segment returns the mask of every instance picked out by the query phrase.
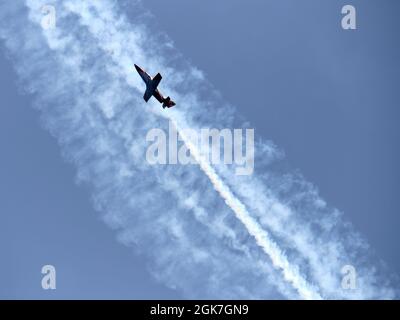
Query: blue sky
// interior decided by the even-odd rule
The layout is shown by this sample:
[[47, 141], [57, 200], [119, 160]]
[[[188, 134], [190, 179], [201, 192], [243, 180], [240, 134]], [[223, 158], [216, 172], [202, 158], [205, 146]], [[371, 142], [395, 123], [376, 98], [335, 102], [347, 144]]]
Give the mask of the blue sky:
[[[271, 140], [286, 153], [286, 158], [279, 165], [279, 170], [298, 170], [319, 189], [320, 195], [332, 206], [338, 208], [370, 244], [380, 258], [386, 262], [392, 272], [398, 273], [400, 269], [397, 228], [399, 224], [398, 211], [399, 172], [395, 164], [399, 163], [398, 141], [399, 135], [397, 126], [399, 94], [397, 87], [399, 46], [396, 31], [399, 27], [395, 12], [400, 6], [396, 1], [351, 1], [357, 8], [357, 31], [344, 31], [340, 26], [342, 1], [333, 1], [327, 4], [316, 1], [242, 1], [236, 0], [215, 2], [208, 0], [199, 2], [146, 0], [143, 5], [155, 16], [149, 29], [166, 31], [183, 58], [200, 69], [228, 103], [235, 105], [238, 111], [256, 129], [256, 137]], [[116, 239], [116, 233], [105, 225], [93, 207], [93, 186], [76, 183], [77, 168], [63, 157], [57, 142], [43, 127], [47, 120], [40, 120], [41, 113], [31, 107], [35, 95], [22, 95], [19, 82], [11, 64], [9, 55], [2, 45], [0, 87], [2, 99], [0, 122], [2, 154], [0, 161], [1, 178], [0, 231], [2, 262], [0, 269], [0, 298], [186, 298], [185, 290], [151, 274], [155, 258], [139, 253]], [[40, 269], [44, 264], [53, 264], [57, 270], [57, 290], [45, 292], [40, 285], [41, 278]], [[127, 11], [128, 18], [135, 22], [135, 11]], [[136, 209], [145, 215], [146, 207]]]

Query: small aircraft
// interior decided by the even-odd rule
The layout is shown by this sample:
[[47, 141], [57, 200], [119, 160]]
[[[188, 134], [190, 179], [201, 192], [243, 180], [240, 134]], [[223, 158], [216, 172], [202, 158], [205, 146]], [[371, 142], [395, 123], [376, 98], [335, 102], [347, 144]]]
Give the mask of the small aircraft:
[[143, 97], [146, 102], [153, 96], [161, 103], [162, 103], [163, 108], [167, 108], [166, 107], [170, 108], [176, 105], [176, 103], [175, 102], [171, 100], [169, 96], [166, 98], [161, 94], [157, 88], [162, 78], [161, 74], [159, 73], [153, 78], [149, 77], [151, 76], [145, 72], [145, 71], [135, 64], [135, 67], [137, 71], [145, 83], [146, 85], [146, 90]]

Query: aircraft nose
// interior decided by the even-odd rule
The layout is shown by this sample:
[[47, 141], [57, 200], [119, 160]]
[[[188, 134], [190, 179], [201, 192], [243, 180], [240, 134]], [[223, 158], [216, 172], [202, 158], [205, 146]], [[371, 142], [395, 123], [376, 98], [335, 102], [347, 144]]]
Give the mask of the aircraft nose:
[[135, 67], [138, 72], [142, 72], [142, 70], [138, 65], [134, 64]]

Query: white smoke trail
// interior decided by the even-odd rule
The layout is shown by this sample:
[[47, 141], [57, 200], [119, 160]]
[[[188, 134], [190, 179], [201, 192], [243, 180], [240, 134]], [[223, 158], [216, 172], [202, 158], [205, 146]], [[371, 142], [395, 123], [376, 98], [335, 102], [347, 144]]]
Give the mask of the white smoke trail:
[[185, 133], [178, 125], [174, 118], [170, 119], [193, 157], [210, 180], [215, 189], [225, 201], [226, 204], [232, 209], [236, 216], [244, 225], [250, 234], [256, 239], [257, 243], [271, 259], [274, 266], [282, 270], [285, 280], [291, 283], [296, 290], [298, 291], [300, 296], [305, 299], [321, 299], [321, 297], [314, 288], [311, 288], [304, 278], [300, 275], [296, 269], [291, 266], [287, 259], [276, 244], [269, 236], [267, 231], [262, 229], [258, 223], [251, 217], [246, 208], [232, 193], [230, 189], [224, 183], [212, 167], [200, 154], [197, 148], [185, 134]]
[[[118, 3], [107, 0], [90, 2], [70, 0], [53, 2], [57, 10], [57, 29], [44, 31], [40, 28], [41, 8], [48, 1], [28, 0], [29, 20], [26, 20], [26, 9], [21, 1], [1, 3], [0, 36], [11, 54], [18, 74], [26, 88], [37, 97], [36, 107], [41, 111], [45, 126], [59, 139], [64, 155], [76, 164], [79, 178], [92, 186], [96, 206], [104, 215], [106, 222], [119, 230], [119, 240], [140, 250], [144, 250], [153, 263], [151, 268], [155, 277], [172, 287], [181, 289], [187, 297], [236, 298], [299, 297], [263, 256], [217, 197], [199, 170], [192, 167], [173, 166], [162, 168], [150, 167], [142, 162], [146, 147], [144, 136], [151, 127], [166, 127], [156, 105], [152, 105], [151, 112], [136, 111], [132, 107], [135, 103], [142, 108], [143, 85], [132, 68], [134, 62], [165, 74], [163, 86], [179, 103], [179, 109], [168, 111], [171, 119], [180, 119], [180, 127], [227, 127], [240, 126], [234, 116], [234, 109], [226, 104], [204, 79], [201, 72], [184, 62], [164, 35], [148, 31], [143, 25], [148, 23], [148, 18], [140, 6], [133, 6], [136, 11], [132, 22], [127, 22]], [[257, 145], [257, 165], [265, 168], [262, 175], [256, 174], [251, 177], [236, 177], [229, 168], [221, 166], [213, 168], [203, 163], [201, 167], [225, 201], [271, 259], [272, 264], [283, 271], [284, 278], [292, 284], [303, 298], [319, 298], [318, 291], [325, 298], [389, 298], [395, 296], [391, 284], [377, 273], [365, 242], [350, 226], [342, 221], [337, 210], [329, 209], [314, 189], [300, 177], [272, 172], [268, 164], [276, 158], [277, 150], [272, 144], [263, 142]], [[357, 266], [359, 289], [352, 291], [340, 290], [341, 267], [348, 262]], [[317, 285], [319, 290], [311, 287], [305, 279]]]

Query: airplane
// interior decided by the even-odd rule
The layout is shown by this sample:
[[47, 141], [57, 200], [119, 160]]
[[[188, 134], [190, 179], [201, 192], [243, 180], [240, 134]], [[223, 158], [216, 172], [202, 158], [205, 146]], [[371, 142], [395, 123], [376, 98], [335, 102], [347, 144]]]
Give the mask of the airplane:
[[169, 96], [166, 98], [161, 94], [157, 88], [157, 87], [160, 82], [162, 78], [161, 74], [159, 73], [155, 76], [152, 79], [145, 71], [135, 64], [135, 67], [137, 71], [145, 83], [146, 85], [146, 90], [143, 97], [146, 102], [153, 96], [161, 103], [162, 103], [163, 108], [167, 108], [166, 107], [170, 108], [176, 105], [176, 103], [175, 102], [171, 100]]

